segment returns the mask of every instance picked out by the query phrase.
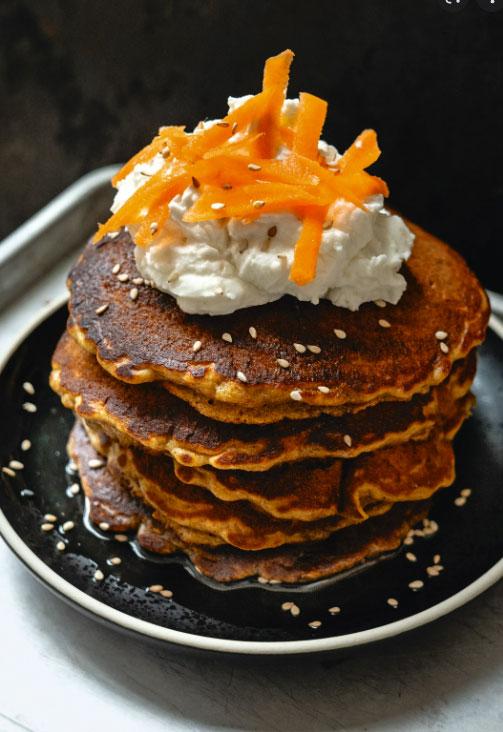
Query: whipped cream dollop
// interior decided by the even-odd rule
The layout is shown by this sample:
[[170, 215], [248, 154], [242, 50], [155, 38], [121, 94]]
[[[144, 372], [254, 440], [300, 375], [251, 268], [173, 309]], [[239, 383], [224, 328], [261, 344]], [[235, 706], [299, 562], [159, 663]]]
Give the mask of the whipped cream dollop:
[[[316, 305], [324, 297], [337, 306], [355, 310], [365, 302], [380, 300], [396, 304], [406, 288], [406, 281], [398, 270], [410, 255], [414, 237], [400, 217], [387, 213], [380, 195], [366, 199], [365, 211], [342, 199], [337, 200], [329, 210], [322, 238], [315, 279], [305, 286], [298, 286], [289, 279], [295, 245], [303, 222], [291, 213], [267, 213], [250, 222], [232, 218], [193, 223], [184, 221], [184, 216], [200, 195], [195, 187], [189, 187], [169, 202], [170, 216], [165, 227], [159, 230], [149, 246], [135, 249], [136, 264], [141, 275], [159, 289], [172, 295], [181, 309], [187, 313], [219, 315], [231, 313], [239, 309], [272, 302], [287, 294]], [[160, 154], [147, 163], [138, 165], [119, 184], [112, 208], [113, 213], [166, 162]], [[329, 167], [341, 157], [334, 147], [320, 140], [319, 149]], [[299, 100], [286, 100], [282, 110], [285, 115], [295, 117]], [[229, 98], [230, 111], [250, 97]], [[289, 151], [282, 147], [277, 156], [284, 157]], [[133, 236], [135, 227], [129, 227]]]

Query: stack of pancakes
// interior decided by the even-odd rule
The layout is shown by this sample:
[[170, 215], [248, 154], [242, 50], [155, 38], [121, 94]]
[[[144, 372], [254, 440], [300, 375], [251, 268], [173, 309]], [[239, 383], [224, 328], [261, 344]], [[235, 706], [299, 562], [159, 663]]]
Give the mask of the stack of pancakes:
[[484, 338], [489, 309], [484, 291], [461, 258], [439, 240], [409, 223], [416, 236], [413, 254], [402, 272], [408, 281], [406, 291], [397, 306], [369, 303], [354, 313], [325, 301], [316, 306], [291, 298], [217, 317], [185, 314], [173, 298], [142, 282], [135, 265], [133, 243], [127, 231], [87, 246], [69, 278], [70, 314], [67, 330], [54, 352], [51, 385], [78, 418], [69, 440], [69, 453], [77, 465], [89, 503], [91, 520], [114, 532], [133, 532], [144, 549], [161, 553], [183, 552], [201, 573], [224, 582], [258, 575], [261, 581], [304, 582], [326, 577], [398, 547], [413, 525], [426, 517], [432, 495], [454, 481], [453, 439], [474, 403], [470, 390], [475, 371], [475, 348]]

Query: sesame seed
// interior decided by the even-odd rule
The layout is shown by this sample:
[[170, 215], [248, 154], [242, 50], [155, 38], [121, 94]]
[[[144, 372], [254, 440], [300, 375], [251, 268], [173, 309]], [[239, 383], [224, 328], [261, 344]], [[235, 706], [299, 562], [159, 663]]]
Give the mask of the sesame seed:
[[354, 144], [356, 148], [361, 148], [362, 146], [362, 140], [356, 140]]
[[192, 176], [192, 183], [193, 187], [197, 189], [198, 188], [200, 187], [200, 182], [196, 177]]
[[429, 577], [438, 577], [441, 571], [441, 565], [434, 565], [426, 568], [426, 571]]
[[293, 390], [290, 392], [290, 396], [292, 400], [297, 401], [302, 401], [302, 396], [300, 391], [298, 390]]
[[192, 350], [195, 354], [197, 352], [201, 349], [202, 346], [202, 342], [200, 340], [196, 340], [193, 344], [192, 346]]
[[158, 223], [156, 222], [151, 222], [149, 228], [151, 233], [153, 234], [157, 233], [158, 229]]
[[217, 126], [225, 128], [227, 128], [231, 125], [227, 122], [223, 121], [219, 122], [217, 122], [216, 125]]
[[302, 354], [306, 352], [306, 348], [303, 344], [297, 343], [293, 343], [294, 348], [297, 352]]
[[228, 183], [226, 183], [222, 185], [222, 189], [225, 190], [231, 190], [233, 188], [232, 184]]
[[75, 523], [74, 522], [69, 520], [63, 523], [62, 527], [65, 532], [70, 531], [75, 527]]
[[57, 516], [53, 514], [49, 513], [48, 513], [44, 515], [44, 521], [53, 523], [57, 521]]
[[237, 371], [236, 374], [236, 376], [241, 382], [246, 383], [248, 380], [245, 374], [241, 371]]
[[407, 552], [406, 555], [405, 554], [407, 560], [411, 562], [416, 562], [417, 560], [417, 559], [416, 555], [411, 552]]
[[104, 573], [99, 569], [97, 569], [94, 574], [94, 577], [95, 581], [101, 582], [104, 578]]
[[165, 590], [161, 590], [159, 594], [163, 597], [168, 599], [173, 597], [173, 593], [171, 590], [167, 590], [167, 589]]
[[22, 408], [26, 411], [30, 413], [34, 413], [38, 410], [37, 409], [36, 405], [30, 402], [26, 402], [22, 404]]
[[315, 345], [307, 345], [307, 349], [312, 353], [317, 354], [321, 353], [321, 349], [319, 346]]
[[277, 232], [277, 226], [274, 225], [268, 229], [267, 233], [268, 237], [273, 238], [276, 236]]
[[92, 469], [97, 469], [102, 468], [105, 464], [103, 460], [96, 458], [94, 459], [90, 459], [88, 462], [88, 467]]
[[391, 597], [387, 599], [387, 604], [396, 609], [398, 606], [398, 600], [392, 597]]
[[340, 613], [341, 612], [341, 608], [338, 606], [334, 606], [330, 608], [329, 608], [328, 612], [332, 615], [336, 615]]
[[466, 498], [462, 496], [458, 496], [454, 501], [454, 504], [459, 507], [464, 506], [466, 503]]
[[254, 208], [261, 208], [265, 206], [265, 201], [263, 200], [255, 200], [252, 205], [253, 205]]
[[109, 562], [111, 563], [109, 564], [116, 566], [121, 564], [122, 563], [122, 559], [119, 557], [115, 556], [111, 558], [110, 558]]
[[380, 326], [384, 328], [388, 328], [391, 327], [390, 322], [384, 319], [379, 319], [379, 321], [378, 322]]
[[9, 467], [15, 470], [21, 470], [24, 468], [24, 464], [21, 462], [17, 460], [11, 460], [9, 463]]
[[386, 303], [384, 300], [380, 299], [374, 301], [374, 304], [379, 307], [382, 308], [386, 307]]
[[236, 132], [238, 128], [238, 124], [239, 123], [235, 122], [232, 127], [231, 130], [232, 135], [234, 135]]
[[274, 585], [282, 583], [280, 582], [282, 581], [275, 579], [270, 579], [269, 582], [270, 585]]
[[315, 620], [308, 623], [309, 627], [313, 629], [317, 629], [322, 625], [321, 621], [317, 620]]
[[268, 580], [265, 578], [261, 576], [258, 576], [257, 581], [261, 584], [268, 584]]
[[49, 532], [53, 530], [54, 528], [54, 524], [52, 523], [42, 523], [41, 526], [42, 531], [47, 532]]
[[345, 434], [343, 438], [344, 443], [349, 447], [353, 446], [352, 445], [352, 439], [350, 435], [346, 434]]
[[249, 170], [254, 171], [259, 171], [261, 170], [261, 166], [257, 164], [253, 163], [249, 163], [247, 167], [248, 167]]
[[11, 477], [15, 477], [16, 475], [15, 471], [8, 467], [4, 466], [1, 469], [3, 473]]
[[95, 309], [95, 313], [96, 315], [100, 315], [102, 314], [108, 309], [109, 305], [107, 302], [106, 304], [104, 304]]
[[331, 219], [327, 219], [323, 224], [323, 230], [329, 230], [333, 225], [333, 220]]
[[258, 338], [257, 337], [257, 331], [255, 327], [251, 326], [250, 326], [248, 331], [250, 336], [254, 339]]
[[328, 387], [321, 385], [317, 387], [320, 392], [324, 394], [328, 394], [330, 391], [330, 389]]
[[214, 210], [220, 210], [224, 208], [225, 207], [225, 203], [221, 202], [215, 202], [211, 204], [211, 208]]
[[226, 332], [224, 332], [221, 337], [222, 339], [223, 340], [229, 343], [232, 343], [233, 341], [232, 335], [230, 333]]
[[409, 546], [413, 544], [414, 543], [414, 539], [413, 536], [407, 536], [404, 540], [404, 545], [408, 545]]
[[297, 605], [293, 603], [291, 608], [290, 611], [291, 615], [295, 617], [300, 615], [300, 609]]
[[440, 342], [440, 350], [445, 354], [449, 353], [449, 347], [444, 341]]
[[25, 452], [29, 450], [31, 448], [32, 444], [30, 440], [28, 439], [24, 439], [21, 443], [21, 450]]
[[334, 329], [334, 334], [340, 339], [345, 339], [347, 336], [346, 332], [344, 330], [340, 329]]
[[120, 534], [120, 533], [114, 535], [114, 538], [117, 542], [122, 543], [126, 542], [130, 539], [129, 538], [126, 534]]
[[439, 564], [441, 560], [441, 558], [440, 554], [435, 554], [433, 557], [433, 563], [435, 564]]
[[164, 588], [164, 586], [160, 584], [155, 584], [148, 587], [148, 590], [153, 593], [160, 593]]
[[108, 531], [110, 528], [110, 524], [106, 522], [100, 522], [99, 524], [99, 528], [103, 531]]
[[121, 264], [122, 263], [116, 263], [112, 269], [112, 273], [115, 275], [116, 275], [120, 272]]
[[420, 589], [424, 587], [424, 582], [421, 580], [414, 580], [408, 584], [409, 588], [415, 591]]
[[134, 301], [137, 299], [138, 295], [138, 289], [135, 287], [131, 289], [129, 293], [129, 296], [132, 301]]
[[78, 483], [73, 483], [68, 489], [69, 493], [75, 496], [76, 495], [79, 493], [80, 489], [80, 487]]
[[65, 543], [62, 541], [58, 541], [56, 545], [57, 550], [61, 552], [64, 551], [65, 551], [66, 547]]
[[465, 488], [460, 491], [460, 495], [463, 497], [468, 497], [471, 495], [472, 491], [470, 488]]
[[137, 277], [132, 280], [132, 281], [134, 285], [140, 285], [144, 284], [144, 279], [141, 277]]
[[161, 154], [163, 158], [167, 158], [170, 156], [171, 152], [169, 148], [170, 147], [163, 147], [161, 151]]
[[35, 390], [33, 385], [29, 382], [24, 382], [22, 386], [24, 390], [24, 391], [30, 395], [34, 395], [35, 394]]
[[442, 340], [446, 339], [448, 335], [446, 331], [439, 330], [435, 332], [435, 338], [438, 340]]
[[290, 611], [293, 606], [294, 603], [290, 601], [282, 603], [281, 608], [284, 611]]
[[276, 359], [279, 366], [283, 368], [287, 368], [290, 366], [290, 362], [288, 360], [281, 358], [277, 358], [279, 359]]
[[117, 276], [118, 281], [122, 282], [123, 283], [128, 281], [129, 277], [130, 276], [126, 273], [122, 273]]

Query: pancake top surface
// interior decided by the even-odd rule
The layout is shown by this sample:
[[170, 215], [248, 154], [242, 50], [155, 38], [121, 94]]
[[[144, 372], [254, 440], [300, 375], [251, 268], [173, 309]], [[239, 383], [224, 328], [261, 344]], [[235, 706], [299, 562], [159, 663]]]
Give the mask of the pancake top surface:
[[[411, 394], [446, 378], [453, 361], [463, 357], [483, 339], [488, 317], [487, 296], [460, 256], [439, 240], [411, 224], [416, 237], [413, 253], [403, 271], [408, 286], [398, 305], [380, 308], [373, 304], [364, 305], [355, 313], [322, 300], [317, 307], [288, 296], [267, 305], [242, 310], [223, 316], [188, 315], [180, 310], [171, 296], [140, 284], [137, 300], [130, 299], [131, 282], [121, 283], [111, 269], [120, 263], [122, 273], [137, 278], [132, 241], [126, 232], [97, 246], [88, 244], [69, 277], [71, 329], [79, 332], [87, 348], [97, 351], [100, 362], [120, 379], [133, 382], [161, 380], [182, 385], [217, 400], [250, 406], [290, 401], [291, 389], [301, 389], [305, 403], [335, 405], [366, 403], [383, 398], [408, 398]], [[297, 353], [293, 343], [318, 346], [321, 353]], [[435, 332], [446, 331], [447, 354], [441, 348]], [[277, 358], [288, 360], [289, 368], [279, 367]], [[346, 332], [343, 340], [334, 335], [334, 328]], [[232, 335], [232, 344], [221, 339], [224, 332]], [[320, 393], [318, 384], [331, 388], [328, 394]], [[98, 316], [95, 310], [108, 303], [106, 311]], [[258, 331], [256, 340], [249, 335], [250, 326]], [[200, 350], [193, 351], [194, 342], [201, 341]], [[390, 328], [378, 324], [385, 318]], [[247, 379], [243, 384], [239, 372]]]

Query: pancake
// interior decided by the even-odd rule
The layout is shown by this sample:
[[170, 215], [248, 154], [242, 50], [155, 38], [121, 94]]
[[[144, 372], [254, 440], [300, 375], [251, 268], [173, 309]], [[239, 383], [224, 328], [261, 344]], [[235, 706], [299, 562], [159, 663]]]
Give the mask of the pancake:
[[[303, 421], [284, 420], [272, 425], [231, 425], [205, 418], [186, 403], [170, 394], [157, 383], [130, 385], [113, 378], [100, 367], [93, 356], [78, 346], [72, 338], [64, 333], [54, 353], [51, 386], [61, 396], [63, 404], [122, 444], [140, 446], [153, 453], [166, 453], [185, 466], [196, 467], [210, 465], [221, 470], [244, 470], [263, 471], [285, 462], [332, 457], [354, 457], [364, 452], [414, 439], [425, 439], [444, 412], [468, 391], [475, 372], [475, 352], [456, 363], [450, 376], [439, 387], [434, 387], [425, 395], [415, 395], [410, 402], [384, 402], [356, 413], [335, 417], [326, 415]], [[352, 445], [347, 445], [344, 438], [349, 434]]]
[[[117, 378], [132, 383], [160, 380], [188, 390], [207, 399], [207, 415], [222, 418], [221, 410], [211, 413], [211, 401], [237, 407], [244, 421], [246, 410], [276, 405], [275, 419], [281, 419], [281, 404], [287, 417], [292, 403], [291, 390], [300, 390], [303, 403], [321, 409], [351, 405], [366, 405], [387, 399], [406, 400], [445, 379], [455, 361], [464, 357], [483, 340], [489, 312], [487, 296], [460, 256], [441, 241], [409, 223], [416, 236], [413, 252], [403, 272], [409, 286], [397, 305], [382, 309], [373, 304], [365, 304], [355, 313], [322, 300], [317, 306], [286, 296], [276, 302], [217, 317], [184, 314], [169, 295], [141, 284], [135, 302], [129, 296], [130, 284], [120, 282], [111, 270], [117, 264], [132, 278], [138, 276], [131, 237], [125, 232], [96, 246], [89, 243], [69, 276], [70, 300], [70, 331], [88, 350], [96, 352], [99, 362]], [[322, 352], [299, 354], [292, 344], [317, 345]], [[447, 354], [440, 348], [435, 332], [446, 331]], [[281, 369], [276, 359], [286, 359], [291, 367]], [[344, 330], [347, 338], [339, 339], [333, 329]], [[234, 341], [228, 344], [221, 337], [227, 331]], [[106, 311], [98, 316], [95, 309], [108, 303]], [[257, 328], [257, 339], [250, 337], [249, 327]], [[386, 318], [391, 327], [381, 327], [378, 321]], [[201, 348], [195, 353], [192, 344], [201, 340]], [[318, 391], [320, 385], [330, 388], [328, 394]]]
[[99, 469], [89, 469], [89, 460], [97, 457], [83, 430], [76, 427], [72, 432], [69, 445], [69, 452], [79, 469], [83, 487], [89, 503], [89, 516], [94, 523], [108, 522], [111, 532], [133, 530], [141, 547], [153, 553], [168, 555], [181, 552], [191, 560], [195, 569], [201, 574], [223, 583], [256, 576], [265, 581], [292, 583], [314, 581], [352, 568], [368, 560], [398, 548], [410, 529], [427, 514], [429, 503], [424, 501], [398, 504], [385, 514], [371, 519], [357, 526], [340, 530], [327, 540], [317, 543], [290, 545], [271, 550], [247, 552], [229, 547], [214, 547], [191, 543], [181, 536], [180, 527], [163, 525], [151, 517], [151, 512], [132, 496], [124, 481], [106, 467]]

